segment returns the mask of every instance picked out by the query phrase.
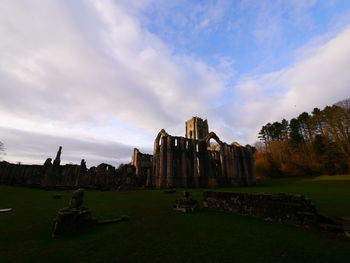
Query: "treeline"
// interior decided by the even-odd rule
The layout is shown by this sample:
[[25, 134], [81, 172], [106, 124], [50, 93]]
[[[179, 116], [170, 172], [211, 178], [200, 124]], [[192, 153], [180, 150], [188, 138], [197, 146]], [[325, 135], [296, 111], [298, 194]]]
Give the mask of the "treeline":
[[257, 174], [263, 176], [275, 177], [290, 176], [301, 176], [323, 174], [344, 174], [349, 173], [350, 163], [350, 100], [344, 100], [332, 106], [327, 106], [322, 110], [315, 108], [311, 114], [304, 112], [297, 117], [288, 121], [284, 119], [280, 122], [268, 123], [262, 127], [259, 136], [260, 142], [256, 146], [257, 150], [255, 156], [255, 161]]

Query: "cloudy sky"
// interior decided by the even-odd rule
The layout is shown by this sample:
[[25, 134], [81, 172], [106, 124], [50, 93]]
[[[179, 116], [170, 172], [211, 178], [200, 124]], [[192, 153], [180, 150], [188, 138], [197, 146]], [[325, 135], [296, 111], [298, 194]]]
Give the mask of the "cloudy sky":
[[62, 162], [78, 162], [85, 157], [89, 166], [104, 162], [114, 165], [129, 161], [132, 148], [136, 147], [151, 154], [154, 137], [163, 127], [172, 135], [184, 135], [184, 122], [194, 115], [209, 119], [209, 129], [216, 132], [223, 141], [254, 144], [261, 126], [268, 122], [293, 117], [304, 111], [311, 111], [315, 106], [320, 108], [350, 97], [350, 1], [346, 0], [196, 0], [73, 0], [0, 0], [0, 139], [5, 145], [7, 154], [0, 157], [11, 162], [42, 163], [48, 157], [54, 157], [59, 145], [63, 145]]

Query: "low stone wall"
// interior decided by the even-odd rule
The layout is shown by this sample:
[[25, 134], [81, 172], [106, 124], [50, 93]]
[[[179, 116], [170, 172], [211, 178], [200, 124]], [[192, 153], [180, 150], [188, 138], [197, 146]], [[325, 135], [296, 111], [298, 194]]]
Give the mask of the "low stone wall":
[[131, 165], [123, 165], [117, 169], [110, 165], [102, 163], [96, 167], [92, 167], [88, 170], [85, 166], [69, 164], [63, 165], [54, 165], [49, 163], [48, 165], [30, 165], [14, 164], [3, 161], [4, 162], [0, 162], [0, 184], [33, 187], [47, 189], [74, 189], [81, 188], [107, 190], [121, 190], [134, 189], [145, 184], [145, 178], [135, 175], [135, 167]]
[[274, 221], [287, 224], [307, 227], [316, 226], [325, 229], [337, 232], [343, 232], [342, 225], [335, 219], [320, 215], [310, 200], [301, 195], [281, 194], [251, 193], [223, 192], [207, 191], [203, 193], [203, 205], [206, 209], [218, 211], [226, 211], [242, 215], [246, 215], [266, 219], [264, 220]]

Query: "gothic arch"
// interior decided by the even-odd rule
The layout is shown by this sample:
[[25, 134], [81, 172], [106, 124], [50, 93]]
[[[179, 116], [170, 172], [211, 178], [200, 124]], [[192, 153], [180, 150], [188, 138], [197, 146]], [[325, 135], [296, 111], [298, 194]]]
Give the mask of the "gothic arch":
[[208, 143], [210, 139], [214, 139], [220, 146], [221, 148], [223, 145], [224, 144], [214, 132], [210, 132], [204, 139], [206, 143]]
[[154, 153], [156, 153], [159, 149], [159, 142], [162, 136], [169, 136], [169, 135], [163, 128], [158, 134], [154, 142]]

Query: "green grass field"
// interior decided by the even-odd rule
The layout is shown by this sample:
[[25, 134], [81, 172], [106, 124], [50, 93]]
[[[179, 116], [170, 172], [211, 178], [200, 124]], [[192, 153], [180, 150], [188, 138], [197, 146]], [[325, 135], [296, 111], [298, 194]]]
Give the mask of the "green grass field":
[[[193, 214], [182, 214], [172, 210], [172, 203], [182, 194], [181, 189], [175, 194], [164, 194], [162, 190], [143, 190], [119, 192], [86, 191], [84, 205], [90, 208], [94, 217], [100, 219], [117, 217], [121, 215], [130, 215], [131, 221], [99, 226], [89, 232], [75, 236], [52, 238], [51, 233], [52, 220], [59, 208], [68, 206], [71, 191], [47, 191], [18, 187], [0, 186], [0, 208], [12, 207], [14, 211], [0, 214], [0, 262], [156, 262], [284, 262], [315, 262], [319, 263], [350, 262], [350, 239], [336, 237], [323, 233], [237, 215], [221, 212], [204, 211]], [[339, 217], [350, 215], [350, 177], [323, 177], [300, 179], [261, 179], [256, 187], [220, 189], [227, 191], [286, 193], [296, 193], [303, 194], [310, 198], [322, 214]], [[201, 200], [203, 189], [198, 190], [190, 190], [192, 197]], [[52, 199], [54, 193], [62, 193], [62, 199]]]

